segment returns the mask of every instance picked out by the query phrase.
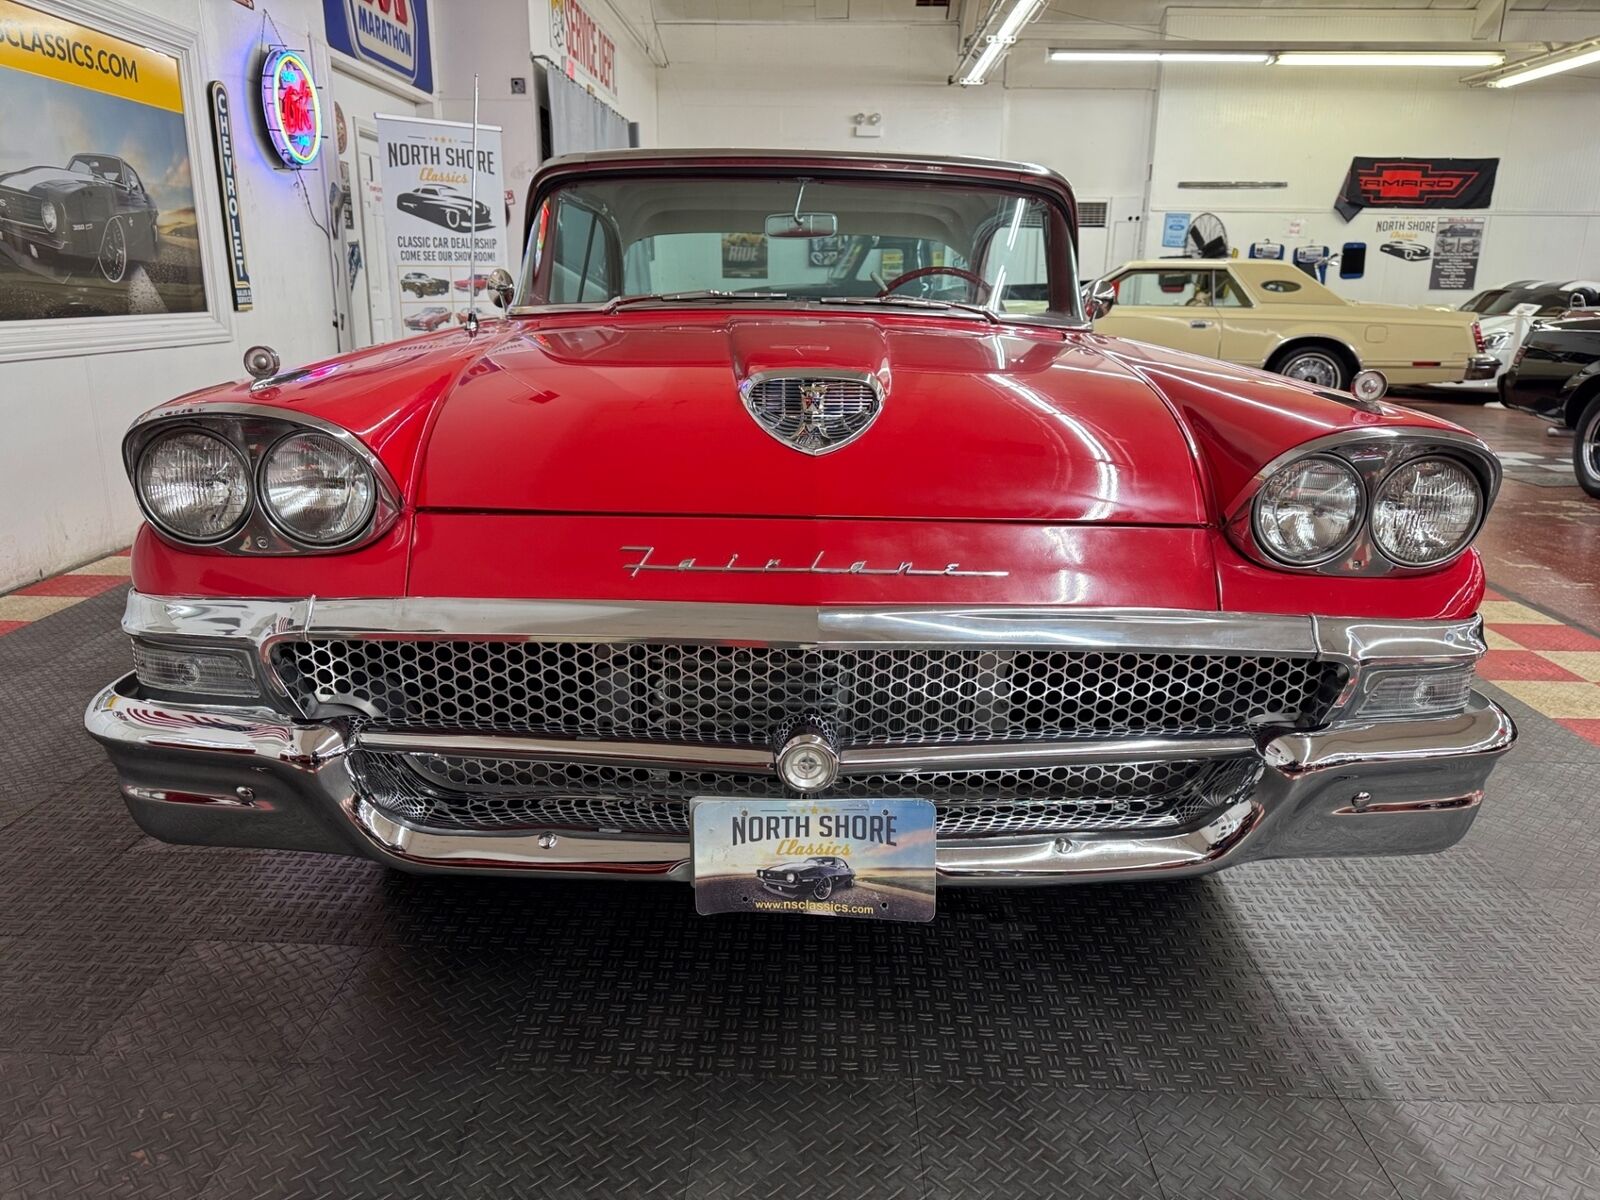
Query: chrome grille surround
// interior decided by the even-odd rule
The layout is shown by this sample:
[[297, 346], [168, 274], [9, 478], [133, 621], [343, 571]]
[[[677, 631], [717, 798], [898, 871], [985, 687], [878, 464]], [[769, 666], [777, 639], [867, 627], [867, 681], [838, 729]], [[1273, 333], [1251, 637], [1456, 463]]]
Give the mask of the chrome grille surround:
[[[790, 795], [773, 776], [728, 772], [612, 767], [461, 756], [354, 752], [351, 765], [367, 798], [390, 814], [429, 828], [465, 830], [573, 829], [687, 836], [689, 801], [695, 797], [778, 799]], [[919, 797], [934, 800], [941, 837], [1176, 828], [1227, 807], [1253, 787], [1263, 768], [1253, 757], [1203, 761], [1168, 761], [1078, 765], [998, 771], [954, 771], [846, 776], [813, 798], [831, 799]]]
[[1070, 649], [994, 649], [948, 646], [920, 648], [733, 646], [710, 644], [358, 638], [288, 638], [273, 645], [270, 658], [279, 680], [304, 713], [328, 704], [355, 709], [381, 728], [494, 731], [578, 738], [768, 746], [774, 729], [786, 720], [811, 716], [834, 723], [842, 745], [1017, 741], [1155, 734], [1241, 734], [1265, 724], [1302, 727], [1321, 723], [1346, 678], [1343, 667], [1309, 656], [1119, 652]]
[[740, 394], [748, 413], [766, 433], [792, 448], [815, 456], [842, 448], [863, 434], [883, 409], [883, 394], [878, 380], [874, 375], [806, 369], [783, 369], [754, 374], [740, 384]]

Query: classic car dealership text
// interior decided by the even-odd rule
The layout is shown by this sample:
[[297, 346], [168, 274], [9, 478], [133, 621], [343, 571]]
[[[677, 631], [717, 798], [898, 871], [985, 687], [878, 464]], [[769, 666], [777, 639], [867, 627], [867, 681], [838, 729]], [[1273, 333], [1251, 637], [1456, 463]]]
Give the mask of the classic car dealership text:
[[1543, 1198], [1600, 1191], [1600, 939], [1594, 934], [1600, 763], [1600, 199], [1600, 0], [1245, 0], [27, 0], [0, 0], [0, 672], [11, 700], [0, 733], [0, 1196], [621, 1196]]

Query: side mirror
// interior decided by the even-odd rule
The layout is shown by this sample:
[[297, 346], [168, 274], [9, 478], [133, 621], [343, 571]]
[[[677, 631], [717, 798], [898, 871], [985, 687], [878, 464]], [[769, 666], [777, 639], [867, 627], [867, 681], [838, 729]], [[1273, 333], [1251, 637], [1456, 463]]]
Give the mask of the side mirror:
[[504, 268], [497, 267], [488, 276], [486, 288], [495, 306], [502, 309], [510, 307], [515, 291], [515, 282], [509, 271]]
[[1101, 277], [1084, 285], [1081, 290], [1082, 304], [1086, 315], [1091, 321], [1098, 320], [1109, 312], [1116, 302], [1117, 294], [1114, 282]]

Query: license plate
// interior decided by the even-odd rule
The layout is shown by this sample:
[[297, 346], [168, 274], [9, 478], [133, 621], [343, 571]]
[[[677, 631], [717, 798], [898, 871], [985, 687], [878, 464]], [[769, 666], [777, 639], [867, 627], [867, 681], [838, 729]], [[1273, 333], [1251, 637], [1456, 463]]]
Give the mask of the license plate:
[[692, 802], [692, 833], [696, 906], [700, 914], [727, 912], [790, 913], [880, 920], [929, 921], [935, 913], [935, 805], [923, 799], [785, 800], [702, 798]]

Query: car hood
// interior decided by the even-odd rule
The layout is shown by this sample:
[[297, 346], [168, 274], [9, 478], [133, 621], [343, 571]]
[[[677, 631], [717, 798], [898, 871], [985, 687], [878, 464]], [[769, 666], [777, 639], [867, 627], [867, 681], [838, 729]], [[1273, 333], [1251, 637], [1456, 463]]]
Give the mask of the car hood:
[[[1162, 396], [1089, 337], [1052, 330], [1002, 329], [948, 318], [854, 313], [819, 316], [661, 313], [654, 311], [511, 324], [457, 378], [431, 431], [416, 491], [417, 508], [440, 510], [869, 518], [910, 518], [1199, 525], [1208, 518], [1190, 444]], [[882, 413], [859, 439], [820, 457], [799, 452], [765, 432], [743, 407], [738, 384], [756, 372], [793, 368], [872, 374], [883, 383]]]
[[86, 186], [94, 182], [94, 178], [62, 168], [47, 166], [37, 166], [0, 175], [0, 185], [23, 190], [46, 184], [61, 188], [72, 188]]

